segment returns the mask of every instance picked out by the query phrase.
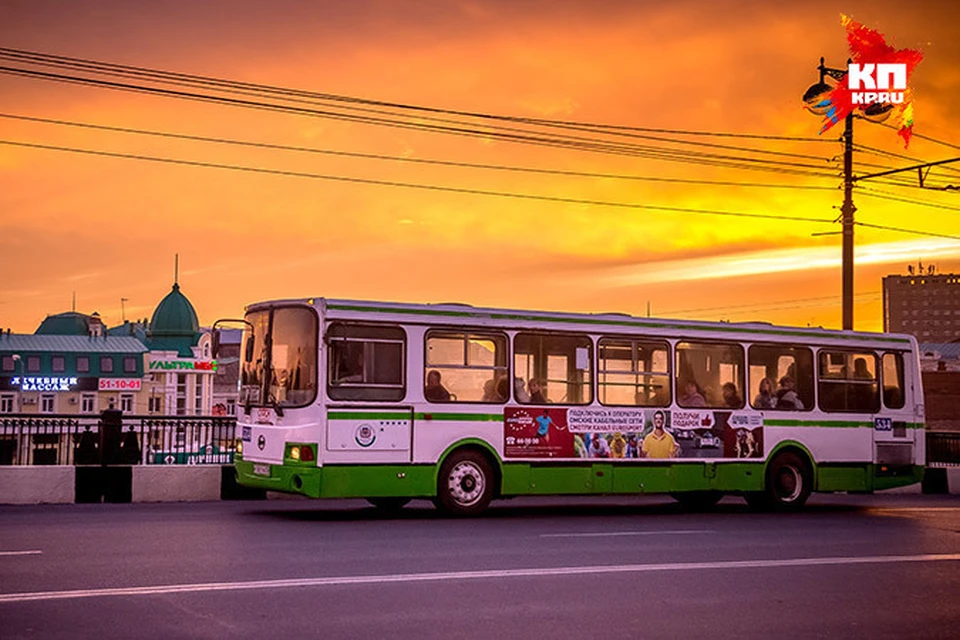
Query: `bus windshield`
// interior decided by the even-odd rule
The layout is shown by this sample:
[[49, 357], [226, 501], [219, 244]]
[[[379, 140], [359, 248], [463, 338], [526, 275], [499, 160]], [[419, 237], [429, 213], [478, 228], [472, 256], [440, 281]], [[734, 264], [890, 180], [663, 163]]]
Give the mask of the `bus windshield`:
[[317, 372], [318, 331], [316, 315], [312, 309], [300, 307], [278, 307], [271, 309], [258, 309], [247, 314], [243, 343], [240, 400], [244, 406], [270, 406], [291, 407], [306, 406], [316, 398]]

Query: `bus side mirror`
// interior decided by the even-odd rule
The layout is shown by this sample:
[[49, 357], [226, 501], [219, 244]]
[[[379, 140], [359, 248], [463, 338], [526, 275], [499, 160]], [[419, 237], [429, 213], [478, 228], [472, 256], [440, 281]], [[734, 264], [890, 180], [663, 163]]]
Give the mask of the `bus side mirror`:
[[219, 351], [221, 332], [219, 328], [214, 328], [212, 332], [212, 345], [211, 349], [212, 355], [212, 359], [216, 360], [219, 356]]
[[245, 346], [245, 362], [252, 362], [254, 353], [254, 336], [251, 334], [247, 339]]

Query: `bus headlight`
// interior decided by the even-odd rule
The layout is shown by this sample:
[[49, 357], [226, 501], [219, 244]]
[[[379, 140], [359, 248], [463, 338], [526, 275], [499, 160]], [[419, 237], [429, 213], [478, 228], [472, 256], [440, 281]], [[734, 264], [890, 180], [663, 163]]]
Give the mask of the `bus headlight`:
[[300, 461], [301, 457], [301, 450], [299, 446], [293, 446], [290, 450], [290, 456], [292, 460], [296, 461]]
[[242, 455], [243, 451], [243, 445], [242, 440], [237, 440], [235, 450], [238, 455]]

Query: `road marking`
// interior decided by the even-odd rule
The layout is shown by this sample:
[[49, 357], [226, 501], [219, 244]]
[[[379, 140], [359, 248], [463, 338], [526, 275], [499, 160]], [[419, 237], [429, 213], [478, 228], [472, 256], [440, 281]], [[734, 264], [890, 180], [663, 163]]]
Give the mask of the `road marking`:
[[664, 531], [631, 531], [609, 532], [587, 533], [567, 533], [541, 534], [539, 538], [568, 538], [591, 537], [607, 537], [630, 536], [678, 535], [715, 533], [715, 530], [668, 530]]
[[591, 566], [424, 573], [328, 577], [229, 582], [160, 585], [152, 586], [13, 593], [0, 594], [0, 604], [18, 602], [57, 600], [97, 597], [114, 597], [245, 590], [263, 590], [310, 587], [474, 580], [531, 577], [571, 576], [604, 574], [739, 569], [755, 569], [925, 562], [945, 562], [960, 561], [960, 554], [926, 554], [920, 555], [804, 558], [771, 560], [760, 560]]
[[870, 508], [874, 511], [891, 512], [925, 512], [930, 511], [934, 512], [951, 511], [960, 511], [960, 507], [910, 507], [896, 508], [892, 507], [888, 508], [880, 507]]
[[23, 551], [0, 551], [0, 556], [13, 556], [36, 555], [42, 555], [42, 550], [25, 550]]

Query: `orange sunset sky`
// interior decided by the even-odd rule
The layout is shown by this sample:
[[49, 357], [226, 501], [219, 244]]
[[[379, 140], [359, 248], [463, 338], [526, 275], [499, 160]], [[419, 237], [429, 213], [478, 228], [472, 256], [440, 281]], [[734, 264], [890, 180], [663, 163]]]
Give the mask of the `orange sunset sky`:
[[[47, 314], [69, 310], [75, 291], [78, 312], [98, 312], [109, 326], [121, 323], [121, 297], [128, 319], [148, 317], [172, 284], [174, 255], [180, 255], [180, 283], [204, 324], [241, 314], [245, 304], [264, 299], [315, 296], [597, 312], [615, 311], [673, 317], [840, 327], [840, 240], [838, 224], [719, 216], [405, 188], [158, 163], [0, 144], [0, 327], [31, 333]], [[816, 138], [820, 120], [803, 110], [800, 96], [816, 79], [821, 54], [831, 66], [844, 66], [848, 55], [841, 13], [881, 31], [896, 48], [922, 48], [925, 57], [913, 76], [915, 132], [953, 146], [916, 137], [906, 151], [894, 130], [858, 119], [854, 142], [871, 148], [853, 156], [858, 175], [915, 163], [882, 153], [905, 154], [922, 163], [960, 156], [960, 3], [949, 1], [580, 1], [248, 1], [0, 1], [0, 47], [347, 96], [472, 112], [640, 127]], [[813, 141], [688, 137], [684, 139], [799, 155], [746, 155], [821, 166], [826, 177], [762, 172], [422, 131], [147, 95], [0, 73], [0, 140], [334, 176], [595, 201], [834, 219], [842, 201], [840, 125]], [[882, 330], [881, 278], [921, 261], [945, 272], [960, 272], [960, 240], [857, 227], [855, 327]], [[864, 181], [854, 193], [857, 221], [960, 237], [960, 193]], [[346, 152], [574, 172], [827, 188], [807, 189], [673, 183], [407, 163], [163, 138], [15, 119], [10, 115]], [[931, 171], [932, 183], [960, 185], [960, 163]], [[681, 149], [667, 142], [632, 139], [623, 142]]]

